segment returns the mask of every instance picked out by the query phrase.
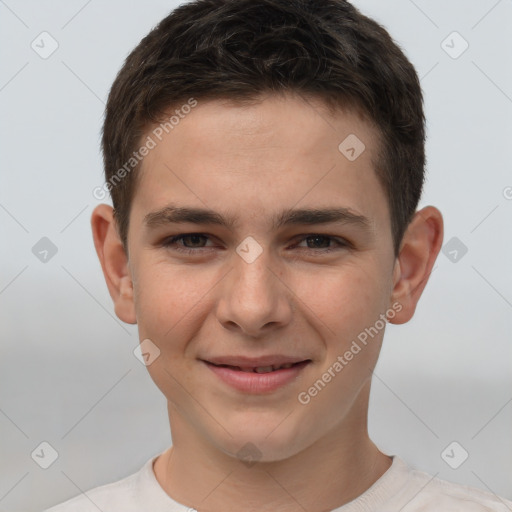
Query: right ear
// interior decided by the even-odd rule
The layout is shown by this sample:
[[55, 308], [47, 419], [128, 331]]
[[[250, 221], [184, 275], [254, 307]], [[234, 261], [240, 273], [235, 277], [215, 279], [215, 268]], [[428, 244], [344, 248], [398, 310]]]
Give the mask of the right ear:
[[91, 218], [91, 224], [95, 248], [98, 256], [109, 292], [114, 304], [115, 312], [119, 319], [130, 324], [137, 324], [134, 303], [133, 283], [128, 263], [128, 259], [118, 233], [112, 207], [105, 204], [100, 204], [93, 211]]

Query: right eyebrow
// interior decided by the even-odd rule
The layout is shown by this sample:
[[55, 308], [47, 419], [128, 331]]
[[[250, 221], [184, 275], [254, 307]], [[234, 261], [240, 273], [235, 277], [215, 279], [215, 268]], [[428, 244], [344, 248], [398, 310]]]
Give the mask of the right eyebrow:
[[144, 224], [149, 227], [165, 225], [175, 223], [182, 223], [205, 224], [219, 225], [231, 229], [235, 227], [236, 223], [235, 219], [231, 217], [227, 218], [212, 210], [199, 208], [185, 207], [180, 207], [172, 205], [168, 206], [148, 214], [144, 218]]

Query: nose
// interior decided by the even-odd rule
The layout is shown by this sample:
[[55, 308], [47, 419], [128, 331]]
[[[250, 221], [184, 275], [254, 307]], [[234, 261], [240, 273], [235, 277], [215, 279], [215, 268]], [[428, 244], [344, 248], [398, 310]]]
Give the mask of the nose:
[[292, 306], [293, 294], [283, 279], [283, 271], [279, 269], [278, 262], [272, 259], [268, 249], [264, 249], [257, 259], [249, 263], [235, 253], [233, 259], [233, 268], [222, 281], [221, 294], [217, 307], [217, 319], [227, 329], [239, 332], [253, 338], [259, 338], [268, 335], [271, 331], [286, 326], [292, 319]]

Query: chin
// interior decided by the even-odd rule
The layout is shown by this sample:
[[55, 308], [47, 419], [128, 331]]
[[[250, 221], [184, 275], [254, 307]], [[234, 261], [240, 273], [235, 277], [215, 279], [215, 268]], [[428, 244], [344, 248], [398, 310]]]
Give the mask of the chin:
[[241, 460], [249, 466], [255, 462], [275, 462], [287, 459], [307, 448], [308, 444], [304, 433], [300, 433], [291, 422], [287, 423], [286, 416], [281, 414], [278, 418], [273, 417], [271, 421], [261, 421], [255, 420], [244, 425], [233, 425], [226, 428], [230, 432], [237, 432], [231, 437], [227, 436], [217, 442], [221, 450], [228, 455]]

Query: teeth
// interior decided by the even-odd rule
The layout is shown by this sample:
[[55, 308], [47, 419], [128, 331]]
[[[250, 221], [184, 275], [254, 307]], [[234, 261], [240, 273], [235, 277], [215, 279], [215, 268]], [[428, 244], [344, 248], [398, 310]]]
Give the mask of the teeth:
[[225, 367], [235, 369], [241, 371], [248, 372], [263, 373], [267, 373], [281, 369], [288, 369], [292, 367], [296, 363], [287, 363], [282, 365], [273, 365], [257, 367], [253, 368], [254, 367], [238, 367], [224, 364], [216, 365], [215, 366]]
[[279, 365], [268, 366], [262, 367], [258, 367], [253, 370], [254, 372], [259, 373], [267, 373], [273, 371], [275, 371], [281, 369], [286, 369], [290, 368], [295, 364], [291, 363], [285, 363], [287, 364]]
[[267, 373], [272, 371], [275, 369], [271, 366], [266, 366], [264, 367], [258, 367], [254, 369], [254, 372], [259, 373]]

